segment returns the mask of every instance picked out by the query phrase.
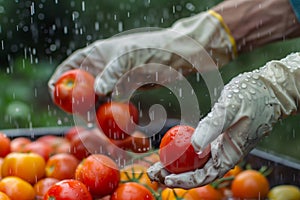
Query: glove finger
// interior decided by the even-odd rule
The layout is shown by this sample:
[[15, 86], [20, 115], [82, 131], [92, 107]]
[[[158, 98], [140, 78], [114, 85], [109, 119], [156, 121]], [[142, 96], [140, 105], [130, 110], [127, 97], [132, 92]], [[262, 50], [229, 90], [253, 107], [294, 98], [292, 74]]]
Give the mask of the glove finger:
[[166, 169], [165, 171], [163, 164], [160, 162], [156, 162], [147, 169], [147, 174], [150, 179], [150, 180], [162, 183], [164, 183], [165, 179], [166, 176], [169, 175], [169, 171], [168, 173]]
[[[208, 145], [220, 135], [227, 129], [229, 128], [233, 121], [239, 110], [240, 105], [240, 101], [236, 101], [235, 96], [231, 96], [231, 91], [224, 89], [218, 102], [214, 106], [209, 114], [199, 122], [197, 126], [191, 139], [191, 142], [195, 150], [196, 151], [200, 152], [205, 149]], [[231, 98], [227, 98], [229, 95]]]

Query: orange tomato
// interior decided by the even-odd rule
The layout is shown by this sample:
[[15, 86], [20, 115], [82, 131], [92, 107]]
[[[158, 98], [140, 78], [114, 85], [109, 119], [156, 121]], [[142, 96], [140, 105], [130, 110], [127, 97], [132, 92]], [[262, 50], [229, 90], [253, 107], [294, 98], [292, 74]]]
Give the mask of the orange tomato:
[[19, 177], [32, 184], [34, 184], [35, 183], [45, 175], [45, 161], [43, 157], [38, 154], [34, 153], [26, 153], [12, 152], [5, 157], [3, 161], [2, 168], [2, 176], [4, 177], [11, 176], [15, 176]]
[[0, 157], [5, 157], [9, 152], [10, 154], [11, 149], [10, 151], [10, 143], [11, 141], [4, 133], [0, 132]]
[[194, 188], [190, 190], [197, 192], [196, 193], [198, 194], [199, 198], [199, 200], [221, 200], [223, 197], [222, 192], [217, 189], [216, 189], [211, 185], [210, 184], [203, 186]]
[[161, 193], [161, 200], [175, 200], [179, 199], [190, 200], [198, 200], [200, 199], [196, 191], [192, 190], [193, 189], [188, 190], [180, 188], [170, 188], [166, 187], [168, 188], [164, 188]]
[[32, 185], [26, 181], [18, 177], [14, 176], [9, 176], [0, 180], [0, 191], [4, 192], [11, 200], [34, 200], [35, 198], [35, 193]]
[[262, 199], [266, 198], [270, 188], [269, 183], [266, 177], [258, 171], [254, 170], [244, 170], [238, 174], [232, 182], [231, 186], [231, 190], [234, 197], [245, 199]]
[[158, 182], [154, 182], [150, 180], [147, 174], [147, 169], [145, 166], [137, 164], [131, 164], [133, 165], [129, 165], [120, 170], [120, 180], [123, 181], [136, 181], [143, 185], [146, 185], [150, 187], [154, 190], [157, 190], [159, 185]]
[[48, 177], [40, 179], [37, 183], [35, 183], [33, 187], [35, 192], [35, 196], [36, 200], [43, 200], [43, 198], [46, 193], [51, 186], [58, 182], [59, 182], [59, 180], [54, 178], [49, 178]]
[[8, 197], [10, 196], [7, 196], [4, 192], [0, 192], [0, 200], [12, 200]]
[[111, 196], [111, 200], [155, 200], [155, 198], [151, 191], [149, 190], [144, 186], [138, 183], [134, 182], [126, 182], [128, 183], [120, 184], [116, 189]]
[[0, 159], [0, 181], [2, 177], [2, 168], [3, 160], [5, 159], [1, 158]]
[[75, 173], [77, 166], [79, 163], [79, 161], [74, 155], [66, 153], [58, 153], [60, 154], [56, 154], [50, 157], [46, 163], [45, 172], [46, 170], [46, 176], [48, 177], [55, 178], [60, 180], [67, 179], [75, 178]]

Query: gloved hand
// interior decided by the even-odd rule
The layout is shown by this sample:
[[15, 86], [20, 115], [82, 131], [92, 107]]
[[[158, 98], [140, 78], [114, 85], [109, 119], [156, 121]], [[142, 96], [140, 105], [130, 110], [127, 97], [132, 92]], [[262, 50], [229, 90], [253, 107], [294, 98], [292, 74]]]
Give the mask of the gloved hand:
[[191, 188], [207, 184], [221, 177], [251, 151], [263, 136], [270, 132], [273, 124], [277, 122], [280, 118], [288, 116], [297, 111], [300, 97], [300, 53], [294, 53], [279, 61], [271, 61], [261, 68], [253, 71], [241, 74], [230, 81], [224, 88], [218, 101], [207, 116], [201, 120], [195, 131], [191, 141], [193, 146], [197, 152], [201, 152], [208, 144], [211, 144], [211, 157], [204, 167], [190, 172], [179, 174], [170, 174], [165, 170], [160, 162], [156, 163], [148, 169], [148, 175], [152, 180], [161, 182], [171, 187]]
[[[212, 57], [219, 66], [223, 65], [229, 61], [234, 55], [234, 41], [222, 21], [222, 17], [210, 10], [188, 18], [177, 21], [171, 28], [160, 30], [135, 33], [113, 37], [106, 40], [100, 40], [82, 49], [75, 52], [59, 65], [50, 79], [48, 83], [50, 94], [53, 95], [54, 84], [60, 75], [64, 72], [73, 68], [82, 68], [92, 73], [96, 78], [94, 87], [96, 93], [100, 96], [106, 95], [113, 91], [115, 85], [125, 73], [136, 67], [142, 67], [140, 71], [132, 77], [137, 80], [131, 80], [131, 82], [138, 82], [138, 79], [144, 79], [145, 74], [158, 73], [162, 79], [167, 79], [169, 75], [159, 71], [159, 67], [151, 69], [143, 64], [152, 63], [157, 63], [173, 67], [178, 70], [180, 69], [183, 73], [190, 71], [194, 67], [183, 65], [184, 59], [192, 61], [188, 64], [192, 65], [193, 60], [199, 59], [201, 55], [205, 54]], [[209, 55], [205, 52], [211, 53]]]

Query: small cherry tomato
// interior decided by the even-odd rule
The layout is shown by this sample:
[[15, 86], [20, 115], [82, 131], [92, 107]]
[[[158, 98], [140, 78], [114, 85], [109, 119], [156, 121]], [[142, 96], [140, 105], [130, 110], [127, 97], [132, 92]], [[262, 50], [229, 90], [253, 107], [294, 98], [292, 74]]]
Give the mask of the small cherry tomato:
[[46, 163], [45, 169], [47, 178], [48, 177], [55, 178], [60, 180], [67, 179], [71, 179], [75, 178], [75, 173], [78, 163], [79, 165], [79, 160], [74, 156], [72, 154], [64, 153], [58, 153], [60, 154], [56, 154], [50, 157]]
[[72, 127], [65, 132], [64, 136], [67, 140], [72, 141], [72, 139], [80, 133], [86, 131], [86, 128], [79, 126], [74, 126]]
[[143, 133], [139, 131], [134, 131], [133, 134], [123, 139], [116, 140], [112, 139], [111, 140], [112, 143], [118, 147], [125, 150], [131, 151], [137, 153], [142, 153], [146, 152], [150, 150], [150, 139]]
[[50, 187], [44, 196], [44, 200], [76, 200], [92, 200], [92, 197], [86, 186], [81, 182], [77, 180], [73, 179], [66, 179], [56, 183]]
[[197, 154], [194, 149], [191, 143], [191, 138], [194, 131], [193, 127], [182, 125], [177, 125], [168, 130], [162, 139], [159, 149], [159, 153], [160, 161], [169, 172], [174, 173], [180, 173], [190, 171], [203, 167], [208, 160], [211, 156], [210, 146], [207, 147], [201, 154]]
[[23, 150], [26, 144], [28, 144], [32, 142], [29, 138], [23, 137], [18, 137], [11, 140], [11, 152], [23, 152]]
[[94, 86], [94, 77], [88, 72], [84, 70], [80, 69], [75, 69], [64, 72], [59, 78], [54, 85], [54, 90], [53, 95], [54, 99], [54, 103], [59, 107], [66, 112], [70, 113], [74, 113], [82, 115], [85, 115], [89, 110], [95, 106], [95, 102], [97, 98], [95, 94], [93, 84]]
[[121, 181], [133, 181], [138, 182], [143, 185], [146, 185], [150, 187], [154, 190], [157, 190], [159, 186], [158, 182], [155, 182], [151, 181], [147, 174], [147, 169], [145, 166], [137, 164], [131, 164], [133, 165], [129, 165], [120, 170], [120, 177]]
[[117, 165], [110, 157], [100, 154], [94, 154], [89, 156], [85, 159], [81, 161], [76, 170], [75, 177], [78, 180], [82, 182], [87, 186], [93, 197], [98, 197], [100, 198], [111, 194], [118, 186], [120, 179], [120, 173], [119, 169]]
[[155, 200], [155, 198], [151, 191], [149, 190], [144, 186], [138, 183], [134, 182], [126, 182], [128, 183], [120, 184], [119, 186], [113, 193], [111, 196], [111, 200], [151, 200]]
[[47, 161], [52, 154], [53, 152], [53, 150], [50, 145], [37, 141], [32, 141], [24, 146], [23, 151], [23, 152], [28, 153], [30, 152], [39, 154], [41, 156]]
[[39, 179], [43, 178], [45, 174], [45, 161], [43, 157], [38, 154], [34, 153], [26, 153], [12, 152], [5, 157], [3, 161], [2, 168], [2, 175], [3, 177], [12, 176], [16, 176], [21, 178], [32, 184], [36, 183]]
[[0, 132], [0, 157], [4, 157], [11, 152], [10, 145], [11, 141], [4, 133]]
[[194, 188], [192, 189], [191, 190], [197, 193], [199, 197], [199, 200], [222, 200], [223, 198], [223, 194], [217, 189], [212, 186], [212, 185], [209, 184], [204, 186]]
[[106, 102], [108, 103], [101, 104], [98, 109], [96, 113], [98, 123], [99, 127], [108, 138], [117, 140], [126, 138], [127, 137], [135, 131], [136, 125], [138, 123], [139, 117], [137, 108], [131, 103], [113, 102]]
[[4, 192], [11, 200], [34, 200], [35, 196], [35, 193], [32, 185], [26, 181], [18, 177], [14, 176], [9, 176], [0, 180], [0, 191]]
[[161, 192], [161, 200], [175, 200], [179, 199], [190, 200], [201, 200], [201, 199], [196, 192], [192, 190], [188, 190], [180, 188], [171, 188], [165, 187]]
[[232, 182], [231, 186], [231, 190], [234, 197], [238, 198], [247, 199], [262, 199], [266, 198], [270, 188], [268, 179], [262, 174], [258, 171], [254, 170], [244, 170], [238, 174]]
[[44, 196], [50, 187], [56, 183], [60, 181], [59, 180], [54, 178], [49, 178], [48, 177], [40, 179], [37, 183], [35, 183], [33, 187], [35, 192], [35, 199], [38, 200], [42, 200]]

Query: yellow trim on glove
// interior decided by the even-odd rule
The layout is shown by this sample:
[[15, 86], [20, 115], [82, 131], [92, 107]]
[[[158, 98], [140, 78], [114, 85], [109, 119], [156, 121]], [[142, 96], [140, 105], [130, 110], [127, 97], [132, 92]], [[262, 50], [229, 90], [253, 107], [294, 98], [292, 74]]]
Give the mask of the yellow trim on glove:
[[216, 12], [212, 10], [208, 10], [208, 13], [215, 17], [215, 18], [219, 20], [219, 21], [223, 27], [229, 38], [230, 42], [232, 45], [233, 52], [236, 57], [237, 55], [237, 49], [235, 40], [231, 33], [230, 29], [228, 27], [225, 23], [222, 16]]

